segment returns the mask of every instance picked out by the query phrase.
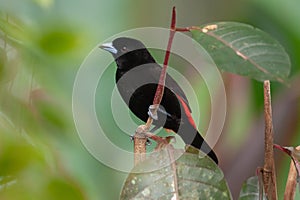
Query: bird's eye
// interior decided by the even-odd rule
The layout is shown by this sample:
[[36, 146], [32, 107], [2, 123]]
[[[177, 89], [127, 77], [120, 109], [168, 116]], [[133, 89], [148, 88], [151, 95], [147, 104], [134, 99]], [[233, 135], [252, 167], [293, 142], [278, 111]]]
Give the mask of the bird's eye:
[[127, 47], [125, 46], [123, 46], [122, 49], [122, 51], [125, 51], [123, 52], [127, 51]]

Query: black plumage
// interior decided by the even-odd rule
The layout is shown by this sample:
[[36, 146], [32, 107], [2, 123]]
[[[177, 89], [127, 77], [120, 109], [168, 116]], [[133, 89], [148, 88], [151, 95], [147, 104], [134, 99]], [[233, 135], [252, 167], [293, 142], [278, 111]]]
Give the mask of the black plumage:
[[[148, 111], [149, 107], [152, 103], [157, 87], [162, 68], [157, 63], [145, 46], [140, 41], [130, 38], [121, 37], [116, 39], [111, 43], [104, 44], [100, 46], [102, 49], [106, 50], [112, 54], [117, 65], [116, 78], [116, 83], [120, 94], [133, 113], [139, 118], [144, 121], [147, 121], [148, 117]], [[218, 160], [216, 155], [197, 130], [193, 120], [190, 115], [191, 111], [188, 100], [184, 92], [173, 78], [167, 73], [166, 78], [165, 87], [163, 96], [158, 113], [158, 119], [153, 122], [154, 125], [170, 129], [179, 134], [186, 144], [189, 144], [199, 149], [208, 155], [217, 163]]]

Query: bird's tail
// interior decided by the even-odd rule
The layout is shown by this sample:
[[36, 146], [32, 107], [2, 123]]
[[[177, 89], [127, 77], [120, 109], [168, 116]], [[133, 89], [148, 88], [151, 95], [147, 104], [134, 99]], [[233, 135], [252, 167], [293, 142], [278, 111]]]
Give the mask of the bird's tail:
[[200, 150], [206, 154], [213, 160], [214, 160], [217, 165], [218, 163], [218, 159], [215, 153], [214, 152], [201, 135], [195, 128], [192, 124], [188, 123], [182, 123], [177, 133], [179, 134], [186, 144], [189, 144], [194, 147]]

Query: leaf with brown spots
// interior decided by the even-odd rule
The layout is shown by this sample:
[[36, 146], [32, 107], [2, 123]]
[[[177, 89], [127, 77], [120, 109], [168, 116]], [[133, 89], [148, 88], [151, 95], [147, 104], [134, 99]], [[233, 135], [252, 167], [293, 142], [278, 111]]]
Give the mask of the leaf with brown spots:
[[276, 81], [283, 83], [285, 83], [289, 75], [291, 66], [290, 60], [288, 55], [282, 46], [268, 34], [258, 29], [246, 24], [234, 22], [219, 22], [199, 27], [195, 27], [190, 29], [192, 36], [210, 55], [220, 70], [246, 76], [261, 81], [267, 80]]

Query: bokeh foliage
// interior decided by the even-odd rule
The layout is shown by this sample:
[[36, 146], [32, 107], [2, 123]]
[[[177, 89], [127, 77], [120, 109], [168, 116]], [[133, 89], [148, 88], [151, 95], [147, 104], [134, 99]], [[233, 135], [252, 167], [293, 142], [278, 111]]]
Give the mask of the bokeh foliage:
[[[126, 174], [107, 168], [92, 157], [81, 144], [73, 123], [71, 108], [72, 87], [77, 70], [86, 55], [101, 41], [114, 34], [131, 28], [149, 26], [169, 27], [170, 9], [175, 4], [177, 8], [179, 26], [199, 25], [215, 21], [238, 21], [251, 24], [267, 32], [281, 42], [291, 57], [292, 67], [291, 88], [278, 84], [273, 84], [272, 88], [273, 94], [276, 142], [285, 145], [299, 145], [300, 138], [299, 129], [299, 94], [297, 87], [300, 58], [300, 29], [298, 22], [300, 13], [297, 0], [288, 1], [270, 0], [261, 1], [257, 0], [204, 1], [194, 0], [188, 2], [176, 0], [172, 1], [124, 1], [68, 0], [64, 1], [46, 0], [0, 0], [0, 151], [0, 198], [7, 199], [118, 199]], [[251, 144], [263, 142], [262, 132], [258, 135], [253, 133], [263, 131], [261, 123], [262, 109], [262, 84], [225, 73], [224, 77], [228, 99], [228, 115], [224, 132], [217, 147], [217, 151], [221, 159], [221, 166], [233, 192], [233, 196], [237, 196], [243, 181], [255, 172], [256, 166], [262, 165], [262, 149], [251, 147]], [[289, 162], [285, 157], [278, 155], [279, 197], [283, 193]], [[133, 144], [122, 136], [122, 144], [130, 149]], [[205, 110], [207, 101], [203, 100], [200, 110]], [[196, 80], [195, 87], [200, 88], [204, 84]], [[246, 164], [249, 160], [253, 165]], [[210, 119], [203, 119], [204, 123]], [[246, 161], [240, 157], [247, 157]]]

